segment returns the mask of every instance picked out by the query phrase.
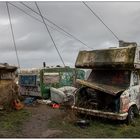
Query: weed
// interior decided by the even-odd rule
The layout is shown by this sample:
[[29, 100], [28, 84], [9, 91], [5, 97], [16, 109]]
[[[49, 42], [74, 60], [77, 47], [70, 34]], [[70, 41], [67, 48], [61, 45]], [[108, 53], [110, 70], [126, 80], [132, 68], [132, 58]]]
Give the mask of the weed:
[[5, 111], [1, 111], [0, 114], [1, 114], [0, 117], [0, 137], [18, 137], [20, 134], [21, 130], [21, 126], [24, 121], [26, 121], [26, 120], [30, 115], [30, 113], [26, 110], [22, 109], [24, 110], [15, 111], [7, 112]]
[[123, 121], [116, 121], [99, 118], [90, 118], [90, 126], [84, 129], [81, 129], [81, 128], [74, 125], [75, 118], [73, 121], [73, 124], [71, 119], [71, 121], [69, 121], [69, 115], [66, 116], [68, 117], [58, 118], [60, 119], [55, 118], [51, 118], [53, 119], [49, 121], [49, 127], [55, 129], [53, 128], [58, 129], [63, 131], [61, 137], [66, 138], [140, 138], [140, 132], [139, 134], [140, 126], [140, 118], [137, 119], [136, 122], [135, 126], [130, 125], [126, 125]]

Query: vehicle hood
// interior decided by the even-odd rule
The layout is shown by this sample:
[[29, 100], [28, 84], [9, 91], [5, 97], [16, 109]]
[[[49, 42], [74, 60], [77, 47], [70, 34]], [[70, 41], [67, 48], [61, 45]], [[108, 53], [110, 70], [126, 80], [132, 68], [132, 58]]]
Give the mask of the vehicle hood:
[[77, 83], [91, 88], [104, 92], [115, 96], [116, 95], [119, 93], [124, 91], [125, 89], [126, 91], [126, 88], [118, 87], [110, 85], [95, 83], [96, 82], [91, 82], [84, 80], [77, 79], [76, 81]]

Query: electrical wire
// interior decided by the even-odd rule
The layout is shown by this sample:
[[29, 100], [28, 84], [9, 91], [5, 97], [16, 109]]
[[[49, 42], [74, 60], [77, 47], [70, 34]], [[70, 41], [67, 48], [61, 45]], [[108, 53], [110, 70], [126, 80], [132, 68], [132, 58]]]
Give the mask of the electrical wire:
[[112, 33], [115, 38], [119, 41], [119, 39], [117, 35], [107, 26], [104, 22], [92, 9], [83, 1], [82, 1], [84, 5], [88, 8], [97, 19], [100, 20], [101, 23]]
[[[42, 15], [42, 17], [50, 23], [64, 32], [73, 38], [81, 43], [86, 47], [92, 49], [92, 48], [87, 45], [79, 39], [70, 33], [65, 30], [61, 27], [56, 24], [47, 18]], [[25, 7], [29, 9], [33, 12], [39, 15], [40, 15], [40, 14], [27, 5], [25, 3], [21, 2], [20, 1], [21, 4], [25, 6]]]
[[46, 23], [43, 17], [38, 5], [36, 1], [35, 4], [38, 10], [44, 24], [46, 28], [51, 39], [56, 50], [65, 68], [65, 64], [63, 59], [56, 45], [52, 36]]
[[11, 31], [14, 45], [14, 47], [16, 55], [18, 66], [20, 69], [20, 63], [17, 50], [15, 39], [13, 28], [11, 18], [9, 7], [7, 2], [6, 1], [6, 5], [9, 19]]
[[[38, 21], [39, 21], [39, 22], [44, 24], [44, 22], [43, 22], [37, 18], [29, 14], [25, 11], [17, 6], [9, 2], [6, 2], [9, 4], [21, 11], [27, 15]], [[53, 27], [47, 24], [49, 27], [67, 36], [67, 37], [71, 37], [69, 36], [68, 35], [61, 32], [57, 29], [56, 29]]]
[[[43, 22], [34, 16], [33, 16], [25, 11], [19, 7], [15, 5], [10, 2], [6, 2], [8, 3], [14, 7], [21, 11], [25, 14], [29, 16], [37, 21], [40, 21], [38, 22], [45, 24]], [[54, 30], [55, 30], [64, 35], [68, 37], [71, 37], [69, 35], [65, 34], [59, 30], [47, 24], [48, 26]]]

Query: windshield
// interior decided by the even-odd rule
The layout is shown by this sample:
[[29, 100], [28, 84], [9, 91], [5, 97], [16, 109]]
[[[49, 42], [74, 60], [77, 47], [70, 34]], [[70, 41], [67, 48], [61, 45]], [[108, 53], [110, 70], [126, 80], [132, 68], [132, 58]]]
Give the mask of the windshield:
[[93, 71], [92, 71], [88, 79], [88, 81], [93, 82], [100, 84], [110, 85], [118, 87], [122, 87], [124, 88], [129, 87], [130, 83], [129, 85], [130, 81], [130, 74], [131, 72], [127, 70], [95, 70]]

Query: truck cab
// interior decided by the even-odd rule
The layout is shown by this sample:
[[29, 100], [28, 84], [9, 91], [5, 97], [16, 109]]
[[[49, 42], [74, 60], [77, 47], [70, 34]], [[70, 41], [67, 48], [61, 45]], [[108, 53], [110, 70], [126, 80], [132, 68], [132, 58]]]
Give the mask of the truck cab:
[[103, 49], [102, 50], [84, 51], [79, 52], [76, 62], [75, 66], [79, 68], [93, 69], [89, 76], [87, 80], [83, 80], [77, 79], [77, 83], [81, 86], [75, 93], [75, 101], [72, 107], [73, 110], [77, 112], [106, 118], [122, 120], [127, 120], [128, 124], [134, 120], [134, 117], [139, 115], [140, 105], [140, 47], [133, 43], [123, 47], [123, 46], [115, 48]]

